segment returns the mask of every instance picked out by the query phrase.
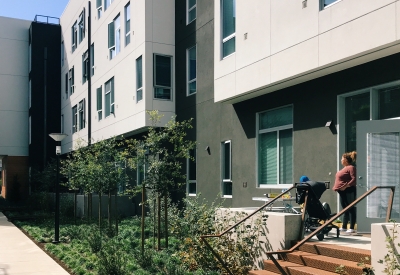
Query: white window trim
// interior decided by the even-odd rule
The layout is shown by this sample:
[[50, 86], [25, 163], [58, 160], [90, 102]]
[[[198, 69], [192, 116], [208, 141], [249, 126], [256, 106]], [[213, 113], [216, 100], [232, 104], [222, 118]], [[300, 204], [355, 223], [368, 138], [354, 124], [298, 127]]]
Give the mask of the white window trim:
[[[143, 80], [143, 56], [141, 55], [135, 60], [136, 70], [136, 103], [141, 102], [143, 99]], [[141, 58], [141, 85], [142, 83], [141, 87], [138, 88], [138, 74], [137, 70], [138, 66], [138, 59]], [[142, 96], [142, 97], [139, 101], [138, 96], [138, 94], [141, 90]]]
[[[131, 17], [130, 10], [130, 2], [129, 2], [125, 5], [124, 9], [125, 13], [125, 43], [125, 47], [130, 44], [131, 41], [130, 40], [128, 44], [127, 42], [129, 36], [129, 40], [130, 38]], [[129, 12], [129, 21], [127, 20], [128, 10]], [[127, 31], [127, 27], [129, 24], [129, 31]]]
[[[186, 95], [189, 96], [193, 95], [197, 93], [197, 44], [187, 49], [186, 54], [186, 69], [187, 67], [186, 74], [187, 74], [186, 81]], [[196, 50], [196, 77], [194, 78], [195, 79], [189, 80], [190, 74], [190, 64], [189, 53], [191, 49], [192, 49], [195, 48]], [[193, 83], [191, 82], [196, 82], [196, 90], [195, 92], [190, 94], [189, 91], [190, 91], [189, 84]]]
[[[83, 99], [78, 103], [78, 107], [77, 111], [78, 115], [77, 127], [78, 131], [79, 131], [85, 128], [85, 100]], [[82, 116], [82, 126], [80, 122]]]
[[187, 25], [196, 20], [197, 18], [197, 9], [196, 11], [196, 15], [194, 19], [190, 21], [189, 20], [189, 13], [194, 9], [197, 7], [197, 0], [196, 0], [196, 4], [194, 5], [190, 8], [189, 7], [189, 0], [186, 0], [186, 23]]
[[[221, 24], [221, 41], [220, 48], [222, 60], [231, 56], [235, 54], [236, 52], [236, 50], [232, 53], [226, 56], [223, 55], [223, 47], [224, 43], [229, 42], [227, 41], [231, 40], [231, 39], [236, 37], [236, 25], [235, 28], [235, 32], [226, 37], [223, 37], [223, 6], [222, 2], [225, 0], [223, 0], [219, 3], [222, 5], [220, 7], [221, 11], [221, 18], [220, 16]], [[236, 3], [234, 3], [235, 7], [235, 11], [236, 9]], [[235, 2], [237, 1], [235, 0], [234, 0]], [[236, 45], [235, 46], [236, 48]]]
[[[284, 105], [286, 106], [281, 106], [276, 108], [268, 109], [268, 110], [257, 113], [256, 118], [256, 169], [255, 174], [256, 172], [256, 177], [257, 187], [261, 189], [282, 189], [286, 188], [286, 189], [290, 188], [294, 185], [292, 184], [261, 184], [259, 183], [260, 179], [259, 178], [259, 134], [263, 134], [264, 133], [280, 131], [290, 129], [294, 130], [293, 129], [293, 124], [294, 123], [281, 126], [266, 129], [262, 130], [259, 129], [259, 118], [260, 114], [278, 109], [279, 109], [291, 106], [292, 108], [292, 121], [293, 123], [294, 109], [293, 105]], [[279, 149], [279, 137], [277, 140], [277, 146]], [[279, 151], [278, 149], [277, 156], [277, 160], [279, 160]], [[278, 176], [279, 174], [279, 166], [277, 166], [278, 172]], [[294, 147], [293, 149], [292, 147], [292, 157], [293, 155]], [[292, 138], [293, 140], [293, 135]]]
[[[104, 111], [104, 119], [111, 117], [111, 114], [115, 114], [115, 87], [114, 77], [112, 77], [105, 83], [104, 88], [104, 105], [107, 104], [105, 99], [107, 94], [110, 94], [110, 113], [108, 116]], [[107, 83], [110, 82], [110, 90], [108, 91], [106, 91]], [[111, 94], [113, 91], [114, 89], [114, 102], [111, 102], [112, 97]], [[112, 83], [113, 81], [114, 83]], [[105, 107], [104, 108], [105, 110]]]
[[343, 1], [341, 0], [337, 0], [334, 2], [326, 6], [324, 6], [324, 2], [325, 2], [324, 0], [320, 0], [320, 10], [323, 10], [332, 6], [338, 3], [339, 2]]
[[[232, 142], [231, 140], [228, 140], [221, 142], [221, 165], [220, 169], [221, 173], [221, 197], [224, 198], [232, 198], [232, 195], [228, 195], [224, 194], [224, 187], [225, 183], [232, 183]], [[224, 174], [225, 152], [224, 145], [226, 144], [228, 143], [230, 144], [229, 149], [230, 150], [229, 155], [230, 159], [229, 160], [229, 170], [230, 172], [229, 179], [224, 179]]]

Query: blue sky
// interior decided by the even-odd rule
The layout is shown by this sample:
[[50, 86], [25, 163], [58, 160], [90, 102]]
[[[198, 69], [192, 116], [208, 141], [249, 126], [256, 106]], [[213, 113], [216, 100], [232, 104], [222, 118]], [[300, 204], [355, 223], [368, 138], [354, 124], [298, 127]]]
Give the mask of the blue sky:
[[28, 20], [33, 21], [36, 15], [43, 15], [55, 17], [60, 17], [66, 6], [69, 0], [1, 0], [0, 16], [10, 17], [15, 18]]

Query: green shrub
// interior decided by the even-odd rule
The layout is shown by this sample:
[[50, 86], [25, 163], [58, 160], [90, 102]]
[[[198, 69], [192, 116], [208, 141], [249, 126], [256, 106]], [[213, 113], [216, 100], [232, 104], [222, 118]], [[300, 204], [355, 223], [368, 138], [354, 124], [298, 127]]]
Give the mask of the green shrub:
[[89, 234], [88, 237], [88, 241], [90, 248], [93, 253], [97, 253], [101, 250], [102, 246], [102, 237], [99, 230], [95, 230]]
[[98, 262], [98, 275], [126, 275], [125, 269], [125, 265], [126, 261], [122, 253], [119, 253], [119, 245], [114, 239], [110, 239], [102, 248], [98, 256], [99, 261]]

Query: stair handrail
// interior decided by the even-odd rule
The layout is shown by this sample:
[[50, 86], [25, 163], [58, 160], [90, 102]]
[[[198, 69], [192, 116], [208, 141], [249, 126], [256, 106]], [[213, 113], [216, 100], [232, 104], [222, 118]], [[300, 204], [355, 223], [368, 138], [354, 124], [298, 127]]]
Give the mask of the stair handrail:
[[340, 216], [342, 215], [365, 198], [378, 189], [391, 189], [391, 192], [389, 198], [386, 216], [386, 222], [389, 222], [391, 214], [393, 201], [394, 196], [395, 186], [374, 186], [353, 202], [332, 217], [322, 225], [315, 230], [302, 240], [294, 245], [294, 246], [287, 250], [283, 250], [267, 252], [266, 253], [269, 259], [271, 259], [277, 268], [278, 268], [282, 275], [288, 275], [286, 272], [277, 261], [273, 256], [274, 254], [281, 255], [285, 255], [293, 252], [307, 241], [320, 232], [329, 225]]
[[252, 213], [247, 216], [227, 229], [220, 233], [215, 235], [204, 235], [200, 236], [200, 239], [205, 243], [207, 247], [217, 259], [228, 273], [228, 274], [233, 275], [234, 275], [232, 272], [220, 256], [211, 246], [206, 239], [208, 238], [212, 238], [216, 237], [220, 238], [231, 230], [235, 228], [239, 225], [265, 208], [270, 205], [271, 205], [285, 194], [296, 188], [296, 186], [292, 186], [292, 187], [286, 190], [274, 198], [270, 201], [267, 202]]

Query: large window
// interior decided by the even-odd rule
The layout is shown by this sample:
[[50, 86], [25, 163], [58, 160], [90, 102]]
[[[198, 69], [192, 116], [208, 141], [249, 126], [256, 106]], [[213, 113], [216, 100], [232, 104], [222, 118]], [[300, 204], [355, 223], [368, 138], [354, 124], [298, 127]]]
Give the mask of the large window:
[[102, 0], [96, 0], [96, 4], [97, 14], [98, 19], [100, 19], [102, 15], [103, 11]]
[[196, 0], [187, 0], [187, 25], [196, 19]]
[[196, 192], [197, 187], [196, 180], [196, 149], [191, 149], [189, 152], [190, 158], [187, 159], [187, 192], [189, 196], [195, 196], [197, 191]]
[[142, 61], [142, 56], [140, 56], [140, 57], [136, 59], [136, 94], [137, 102], [141, 101], [143, 98], [143, 80]]
[[97, 87], [96, 93], [97, 91], [97, 107], [98, 121], [102, 120], [102, 103], [103, 105], [102, 98], [102, 87], [101, 85], [98, 89]]
[[79, 102], [78, 107], [78, 129], [80, 130], [84, 128], [85, 128], [85, 99], [83, 99], [83, 100]]
[[282, 108], [272, 110], [261, 113], [258, 114], [258, 137], [258, 181], [259, 185], [293, 184], [293, 135], [292, 131], [293, 125], [293, 115], [292, 106], [287, 106]]
[[231, 159], [231, 141], [225, 141], [221, 143], [221, 167], [222, 189], [222, 195], [225, 197], [229, 196], [228, 197], [232, 196], [232, 175], [231, 168], [232, 170]]
[[77, 22], [76, 20], [71, 29], [71, 33], [72, 37], [71, 36], [72, 46], [72, 52], [74, 52], [77, 46]]
[[222, 7], [221, 5], [222, 11], [222, 57], [225, 57], [235, 52], [235, 33], [236, 5], [235, 0], [222, 0]]
[[107, 9], [111, 4], [114, 0], [104, 0], [104, 10], [108, 10]]
[[78, 119], [77, 106], [75, 105], [72, 109], [72, 131], [73, 133], [77, 132], [78, 128], [77, 127]]
[[171, 94], [172, 86], [172, 58], [169, 56], [158, 55], [154, 55], [154, 98], [159, 99], [171, 100], [172, 98]]
[[91, 76], [95, 75], [94, 74], [95, 67], [94, 64], [95, 64], [94, 59], [94, 43], [93, 43], [90, 48], [90, 66]]
[[82, 42], [85, 36], [85, 10], [83, 10], [81, 14], [79, 16], [78, 29], [79, 29], [78, 33], [79, 41], [80, 44]]
[[120, 18], [119, 14], [118, 14], [111, 23], [108, 24], [108, 42], [109, 54], [110, 60], [114, 58], [120, 51]]
[[400, 97], [400, 82], [397, 81], [353, 92], [339, 96], [339, 107], [341, 111], [339, 113], [339, 125], [344, 125], [344, 131], [341, 131], [340, 146], [339, 150], [347, 152], [357, 150], [356, 145], [357, 141], [356, 132], [357, 121], [368, 120], [378, 120], [400, 118]]
[[197, 75], [197, 62], [196, 51], [197, 47], [195, 46], [187, 50], [187, 95], [191, 95], [195, 93], [196, 93], [196, 89], [197, 87], [196, 83]]
[[65, 66], [64, 65], [64, 53], [65, 55], [64, 50], [64, 43], [62, 40], [61, 45], [61, 67]]
[[114, 114], [114, 78], [111, 78], [110, 80], [105, 83], [105, 117], [111, 116], [110, 115], [111, 113]]
[[130, 42], [130, 4], [128, 1], [128, 3], [125, 7], [125, 46], [127, 46]]
[[68, 71], [65, 75], [65, 84], [64, 82], [65, 86], [65, 91], [66, 99], [68, 98], [69, 90], [69, 73]]

